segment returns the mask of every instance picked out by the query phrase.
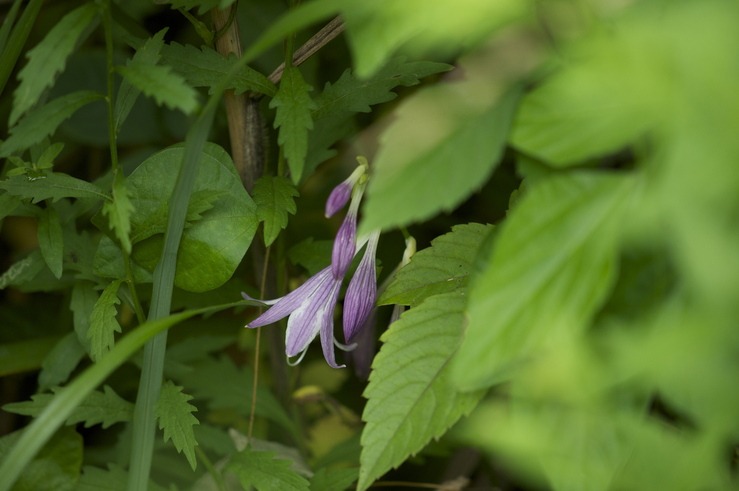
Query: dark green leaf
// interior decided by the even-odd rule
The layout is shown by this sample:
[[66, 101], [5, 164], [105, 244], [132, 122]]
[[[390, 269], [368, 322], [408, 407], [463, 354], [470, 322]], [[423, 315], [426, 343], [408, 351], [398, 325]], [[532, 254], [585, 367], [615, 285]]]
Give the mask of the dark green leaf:
[[[0, 94], [3, 92], [7, 82], [17, 62], [19, 56], [29, 35], [43, 3], [43, 0], [31, 0], [25, 5], [20, 18], [13, 28], [12, 32], [7, 40], [0, 49]], [[3, 31], [7, 28], [9, 29], [13, 21], [12, 11], [8, 13], [3, 21]], [[21, 5], [21, 0], [15, 2], [13, 9]]]
[[378, 305], [395, 304], [416, 306], [429, 296], [442, 293], [450, 293], [466, 286], [469, 276], [473, 269], [473, 262], [482, 241], [493, 230], [491, 226], [473, 223], [454, 226], [451, 232], [433, 240], [430, 248], [419, 251], [412, 257], [410, 263], [398, 271], [378, 301]]
[[[127, 491], [128, 473], [122, 468], [114, 464], [107, 464], [107, 470], [91, 466], [84, 466], [81, 478], [75, 491]], [[158, 485], [154, 482], [150, 480], [147, 487], [147, 491], [172, 491], [167, 488]]]
[[331, 261], [331, 257], [333, 245], [333, 240], [321, 240], [315, 241], [311, 236], [290, 248], [288, 252], [288, 257], [293, 264], [301, 266], [305, 268], [310, 276], [315, 274], [328, 265]]
[[202, 15], [210, 10], [216, 8], [224, 9], [234, 3], [237, 0], [167, 0], [172, 6], [172, 8], [190, 10], [198, 7], [198, 15]]
[[49, 206], [41, 213], [38, 225], [37, 236], [42, 256], [51, 271], [57, 279], [61, 277], [63, 268], [63, 257], [64, 249], [62, 229], [59, 216], [53, 206]]
[[312, 89], [303, 79], [299, 69], [292, 67], [287, 67], [283, 73], [278, 92], [270, 103], [270, 108], [276, 108], [274, 127], [279, 129], [278, 142], [282, 147], [290, 169], [293, 182], [298, 183], [301, 179], [308, 147], [308, 133], [313, 127], [311, 112], [317, 107], [308, 94]]
[[362, 433], [362, 451], [358, 490], [367, 489], [375, 480], [419, 451], [431, 440], [439, 438], [462, 416], [470, 412], [478, 403], [485, 391], [459, 393], [451, 381], [450, 361], [461, 340], [465, 321], [464, 317], [465, 295], [460, 293], [448, 293], [430, 297], [420, 305], [407, 311], [380, 337], [384, 344], [374, 360], [369, 384], [363, 394], [368, 400], [362, 418], [367, 423]]
[[99, 297], [95, 290], [93, 283], [86, 281], [78, 281], [72, 288], [70, 304], [70, 309], [73, 314], [73, 326], [79, 342], [89, 354], [90, 350], [90, 341], [87, 335], [90, 327], [90, 321], [93, 309]]
[[117, 295], [122, 280], [115, 280], [105, 288], [92, 309], [89, 329], [87, 333], [91, 348], [90, 355], [94, 362], [98, 360], [113, 347], [115, 342], [114, 333], [121, 332], [121, 327], [117, 320], [117, 310], [115, 306], [121, 302]]
[[271, 491], [275, 490], [288, 491], [309, 491], [309, 482], [293, 470], [290, 461], [276, 458], [272, 452], [260, 452], [247, 449], [233, 456], [228, 464], [227, 469], [236, 474], [242, 486], [247, 490], [252, 486], [258, 491]]
[[58, 340], [58, 337], [46, 337], [42, 338], [32, 338], [22, 341], [0, 344], [0, 376], [15, 374], [36, 370], [41, 366], [45, 359], [53, 349]]
[[76, 333], [69, 333], [56, 343], [53, 348], [44, 359], [41, 368], [38, 379], [39, 391], [45, 391], [53, 387], [58, 386], [66, 382], [71, 374], [86, 354], [85, 350], [78, 340]]
[[102, 210], [103, 215], [107, 215], [110, 228], [113, 230], [119, 242], [127, 253], [131, 253], [131, 241], [130, 237], [131, 221], [131, 214], [136, 210], [130, 200], [128, 191], [124, 179], [119, 179], [114, 182], [112, 192], [113, 200], [104, 202]]
[[64, 69], [68, 57], [73, 51], [84, 34], [97, 18], [98, 6], [94, 3], [87, 3], [70, 12], [57, 22], [40, 43], [27, 53], [29, 61], [19, 73], [20, 83], [14, 94], [14, 104], [8, 124], [12, 127], [24, 113], [39, 101], [44, 90], [53, 84], [55, 76]]
[[7, 192], [0, 194], [0, 220], [8, 216], [13, 214], [20, 204], [20, 199], [16, 197], [11, 194]]
[[104, 191], [93, 184], [83, 180], [75, 178], [66, 174], [56, 173], [47, 173], [41, 178], [29, 178], [25, 176], [13, 176], [0, 182], [0, 189], [5, 189], [9, 194], [23, 198], [31, 198], [33, 203], [48, 199], [55, 201], [64, 198], [93, 198], [106, 200], [110, 198]]
[[11, 286], [19, 286], [35, 278], [37, 274], [43, 270], [44, 266], [44, 262], [39, 251], [34, 251], [27, 256], [13, 263], [0, 277], [0, 290]]
[[336, 468], [332, 469], [326, 468], [321, 468], [316, 472], [311, 480], [310, 485], [311, 491], [343, 491], [349, 489], [352, 484], [355, 483], [358, 477], [358, 468]]
[[297, 209], [294, 198], [300, 194], [288, 178], [281, 177], [265, 176], [256, 181], [252, 194], [257, 207], [257, 216], [260, 222], [263, 222], [265, 246], [270, 246], [278, 236], [281, 230], [287, 226], [288, 220], [288, 214], [295, 214]]
[[159, 399], [156, 405], [156, 413], [160, 428], [164, 433], [164, 442], [171, 439], [178, 452], [184, 453], [192, 469], [195, 470], [197, 464], [195, 453], [196, 442], [192, 426], [199, 424], [198, 420], [192, 413], [198, 410], [188, 402], [192, 397], [182, 392], [182, 387], [174, 385], [170, 380], [162, 386]]
[[130, 83], [146, 95], [154, 98], [157, 104], [180, 110], [186, 114], [192, 114], [198, 106], [197, 92], [187, 84], [181, 76], [173, 72], [169, 66], [151, 65], [134, 59], [128, 65], [116, 68], [118, 72]]

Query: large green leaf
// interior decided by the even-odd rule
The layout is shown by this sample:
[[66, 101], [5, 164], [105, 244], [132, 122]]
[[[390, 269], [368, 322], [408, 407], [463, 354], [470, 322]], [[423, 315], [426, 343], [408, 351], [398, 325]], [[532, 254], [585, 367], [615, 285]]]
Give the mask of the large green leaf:
[[[228, 154], [215, 144], [206, 144], [199, 163], [199, 171], [188, 210], [189, 225], [184, 232], [177, 257], [176, 285], [184, 290], [200, 292], [216, 288], [229, 279], [249, 246], [257, 228], [256, 206], [244, 189]], [[142, 163], [126, 180], [131, 202], [137, 212], [131, 216], [132, 257], [137, 268], [152, 272], [159, 259], [166, 225], [169, 201], [184, 154], [184, 146], [177, 145], [157, 153]], [[123, 257], [109, 237], [101, 240], [95, 259], [95, 267], [98, 274], [109, 277], [124, 277]]]
[[271, 452], [254, 451], [247, 448], [232, 457], [226, 469], [235, 473], [244, 489], [248, 489], [252, 486], [258, 491], [282, 490], [287, 491], [309, 491], [309, 482], [294, 470], [290, 461], [278, 458]]
[[195, 446], [197, 445], [192, 427], [200, 423], [193, 414], [197, 409], [188, 402], [193, 397], [182, 392], [182, 387], [175, 385], [170, 381], [163, 385], [156, 407], [156, 411], [159, 427], [163, 430], [165, 442], [171, 439], [177, 451], [184, 453], [192, 469], [196, 468]]
[[455, 358], [455, 381], [461, 388], [470, 389], [488, 386], [506, 379], [517, 365], [536, 355], [538, 349], [551, 340], [575, 334], [583, 329], [610, 289], [616, 262], [617, 229], [621, 225], [634, 182], [633, 176], [614, 175], [583, 172], [544, 180], [530, 189], [518, 203], [501, 227], [487, 267], [471, 286], [468, 310], [469, 323], [464, 340]]
[[419, 251], [412, 257], [410, 263], [398, 271], [379, 299], [378, 305], [395, 304], [416, 306], [432, 295], [452, 292], [467, 285], [468, 279], [474, 265], [473, 261], [483, 240], [492, 230], [492, 226], [472, 223], [454, 226], [450, 232], [433, 240], [430, 248]]
[[420, 305], [406, 312], [381, 338], [384, 343], [374, 362], [369, 384], [364, 394], [368, 399], [362, 418], [367, 423], [362, 433], [362, 448], [358, 490], [365, 490], [376, 479], [422, 449], [430, 440], [441, 437], [461, 416], [469, 413], [477, 404], [485, 391], [459, 392], [451, 382], [450, 360], [461, 340], [464, 326], [465, 293], [455, 292], [430, 297]]
[[439, 212], [451, 210], [485, 182], [501, 158], [509, 126], [520, 92], [514, 89], [499, 100], [486, 104], [477, 101], [454, 84], [441, 84], [417, 93], [399, 108], [396, 121], [389, 126], [381, 138], [381, 146], [374, 163], [372, 178], [369, 183], [361, 228], [365, 233], [373, 229], [407, 225], [412, 222], [428, 218]]

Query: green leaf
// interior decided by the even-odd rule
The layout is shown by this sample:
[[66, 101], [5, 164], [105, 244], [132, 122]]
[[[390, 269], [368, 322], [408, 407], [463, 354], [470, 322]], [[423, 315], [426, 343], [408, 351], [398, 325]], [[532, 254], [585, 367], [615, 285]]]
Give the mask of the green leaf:
[[56, 201], [62, 198], [91, 198], [107, 200], [109, 196], [101, 189], [92, 183], [61, 173], [47, 173], [41, 178], [30, 178], [26, 176], [13, 176], [0, 182], [0, 189], [5, 189], [9, 195], [32, 199], [32, 204], [44, 200], [49, 199]]
[[226, 469], [236, 474], [242, 486], [247, 490], [252, 486], [258, 491], [270, 491], [274, 490], [289, 491], [309, 491], [309, 482], [292, 469], [291, 461], [276, 458], [272, 452], [266, 452], [254, 451], [247, 448], [232, 457]]
[[[218, 288], [230, 278], [246, 252], [258, 226], [256, 206], [244, 189], [228, 154], [218, 145], [207, 143], [198, 163], [198, 172], [189, 206], [187, 219], [193, 221], [186, 227], [177, 253], [176, 286], [189, 291], [200, 292]], [[132, 256], [134, 269], [143, 269], [150, 274], [160, 259], [170, 201], [185, 149], [181, 144], [156, 153], [145, 161], [125, 180], [135, 212], [131, 217]], [[123, 278], [125, 274], [122, 254], [107, 236], [100, 241], [95, 260], [95, 273], [106, 277]], [[143, 277], [141, 281], [152, 281]]]
[[[2, 47], [0, 47], [0, 95], [4, 90], [7, 82], [11, 74], [15, 67], [20, 54], [31, 31], [43, 3], [43, 0], [30, 0], [24, 7], [23, 12], [15, 25], [6, 43], [2, 43]], [[3, 21], [2, 33], [7, 35], [7, 31], [13, 22], [14, 12], [17, 13], [17, 9], [22, 3], [17, 0], [11, 9], [6, 15]]]
[[44, 262], [39, 251], [33, 251], [28, 256], [13, 263], [0, 277], [0, 290], [11, 286], [19, 286], [35, 278], [38, 273], [44, 269]]
[[[82, 470], [82, 475], [75, 491], [127, 491], [128, 474], [126, 470], [115, 464], [108, 463], [106, 470], [97, 467], [89, 466], [84, 466]], [[147, 487], [147, 491], [171, 491], [149, 480]]]
[[193, 426], [200, 423], [192, 413], [198, 409], [188, 402], [192, 397], [182, 392], [183, 387], [177, 386], [168, 380], [162, 387], [159, 399], [156, 405], [156, 414], [159, 421], [159, 427], [164, 433], [164, 442], [171, 439], [178, 453], [184, 453], [192, 469], [196, 469], [197, 464], [195, 453], [196, 442], [193, 430]]
[[27, 53], [29, 61], [19, 73], [20, 83], [14, 94], [14, 103], [9, 122], [9, 126], [13, 126], [24, 113], [39, 101], [44, 90], [53, 84], [55, 76], [64, 69], [68, 57], [85, 34], [90, 32], [90, 28], [96, 20], [98, 12], [98, 6], [94, 3], [87, 3], [70, 12], [57, 22], [40, 43]]
[[90, 341], [91, 350], [90, 355], [93, 361], [97, 361], [112, 348], [115, 342], [114, 333], [121, 332], [121, 327], [116, 319], [117, 315], [117, 310], [115, 306], [121, 302], [117, 295], [119, 288], [123, 280], [118, 279], [112, 282], [105, 288], [92, 309], [89, 329], [86, 335]]
[[[104, 429], [116, 423], [131, 421], [133, 414], [133, 404], [121, 398], [113, 389], [106, 385], [102, 392], [94, 391], [87, 395], [83, 401], [77, 406], [67, 419], [65, 425], [75, 425], [84, 422], [84, 427], [88, 428], [94, 425], [101, 424]], [[31, 401], [7, 404], [3, 406], [3, 410], [17, 414], [35, 417], [55, 398], [55, 394], [38, 394], [32, 396]]]
[[358, 477], [358, 468], [337, 468], [333, 469], [325, 468], [321, 468], [316, 472], [311, 480], [310, 485], [311, 491], [343, 491], [349, 489], [352, 484], [355, 483]]
[[168, 0], [173, 9], [181, 9], [190, 10], [198, 6], [198, 15], [202, 15], [206, 13], [210, 10], [216, 8], [224, 9], [234, 3], [237, 0]]
[[53, 206], [48, 206], [41, 214], [38, 225], [37, 235], [42, 256], [51, 271], [58, 280], [61, 277], [63, 268], [63, 256], [64, 248], [62, 230], [59, 216]]
[[130, 200], [128, 191], [124, 179], [118, 179], [114, 182], [112, 192], [113, 200], [104, 202], [102, 210], [103, 215], [107, 215], [110, 227], [114, 231], [116, 236], [126, 252], [130, 254], [132, 245], [130, 240], [131, 216], [135, 209]]
[[635, 182], [628, 176], [582, 172], [541, 181], [524, 195], [501, 226], [487, 268], [479, 274], [470, 289], [468, 311], [469, 323], [464, 340], [455, 358], [455, 382], [464, 389], [485, 387], [507, 379], [513, 370], [549, 341], [575, 335], [582, 331], [611, 288], [616, 262], [616, 248], [619, 238], [618, 230]]
[[77, 91], [57, 98], [27, 114], [17, 125], [10, 129], [11, 136], [0, 145], [0, 157], [7, 157], [16, 152], [24, 150], [41, 141], [55, 132], [58, 126], [80, 108], [94, 101], [103, 99], [102, 95], [92, 91]]
[[357, 74], [363, 78], [371, 75], [400, 50], [415, 56], [431, 53], [437, 57], [446, 58], [464, 48], [468, 48], [486, 38], [491, 32], [524, 15], [528, 10], [526, 3], [515, 0], [500, 0], [491, 2], [487, 0], [468, 0], [425, 2], [421, 0], [406, 0], [402, 2], [391, 0], [379, 0], [370, 2], [344, 4], [342, 15], [346, 24], [348, 41], [353, 53]]
[[431, 440], [439, 438], [462, 416], [470, 412], [478, 403], [485, 391], [459, 393], [451, 381], [450, 361], [461, 340], [465, 321], [464, 317], [465, 293], [449, 293], [430, 297], [420, 305], [409, 310], [382, 335], [383, 346], [374, 360], [369, 383], [364, 394], [368, 401], [361, 418], [367, 423], [362, 433], [362, 448], [358, 490], [367, 489], [373, 481], [419, 451]]
[[308, 131], [313, 128], [312, 111], [316, 106], [308, 93], [313, 88], [304, 81], [298, 68], [288, 66], [283, 73], [278, 92], [270, 102], [270, 108], [276, 108], [274, 128], [279, 128], [278, 143], [282, 148], [290, 169], [293, 182], [298, 183], [302, 177], [303, 169], [308, 148]]
[[314, 241], [313, 237], [309, 237], [290, 248], [288, 252], [288, 257], [293, 264], [301, 266], [306, 269], [309, 275], [313, 275], [317, 273], [331, 262], [331, 258], [333, 246], [333, 240], [322, 240]]
[[[397, 120], [389, 126], [381, 138], [381, 146], [374, 163], [374, 174], [368, 185], [361, 234], [373, 229], [407, 225], [412, 222], [428, 218], [441, 211], [448, 211], [468, 197], [470, 193], [482, 185], [498, 164], [502, 155], [510, 122], [514, 114], [520, 91], [512, 90], [499, 101], [480, 107], [479, 101], [471, 101], [469, 93], [461, 92], [452, 84], [442, 84], [421, 91], [405, 102], [398, 110]], [[418, 132], [419, 121], [424, 121], [424, 131]]]
[[79, 342], [89, 354], [90, 350], [90, 341], [87, 335], [90, 327], [90, 322], [93, 309], [99, 297], [95, 290], [93, 283], [86, 281], [78, 281], [72, 288], [70, 304], [70, 309], [73, 314], [73, 326]]
[[4, 218], [13, 214], [20, 204], [20, 200], [16, 197], [8, 193], [2, 193], [0, 196], [0, 220], [4, 219]]
[[[237, 60], [236, 56], [226, 57], [211, 48], [205, 46], [199, 49], [192, 45], [182, 45], [174, 43], [165, 46], [163, 50], [163, 56], [168, 65], [184, 77], [190, 85], [197, 87], [216, 87], [229, 72]], [[243, 66], [225, 88], [234, 90], [237, 94], [247, 91], [260, 93], [272, 97], [277, 91], [276, 86], [263, 74], [247, 66]]]
[[135, 59], [125, 66], [117, 67], [117, 71], [130, 83], [146, 95], [154, 98], [157, 104], [180, 110], [186, 114], [192, 114], [198, 106], [197, 92], [185, 82], [179, 74], [174, 73], [169, 66], [152, 65]]
[[75, 333], [69, 333], [60, 339], [44, 359], [41, 365], [41, 371], [38, 378], [39, 391], [44, 391], [66, 382], [71, 374], [87, 353], [79, 341]]
[[442, 293], [450, 293], [466, 286], [470, 274], [473, 270], [473, 262], [482, 242], [493, 229], [490, 225], [471, 223], [453, 227], [451, 232], [432, 240], [431, 247], [420, 251], [412, 257], [410, 263], [396, 273], [378, 301], [378, 305], [396, 304], [416, 306], [430, 296]]
[[283, 177], [263, 176], [255, 184], [252, 194], [257, 207], [257, 217], [264, 225], [264, 238], [265, 244], [268, 248], [277, 237], [282, 229], [286, 228], [288, 221], [288, 214], [295, 214], [297, 209], [294, 198], [300, 194], [289, 179]]
[[0, 344], [0, 376], [4, 376], [12, 374], [20, 374], [26, 372], [37, 370], [42, 364], [46, 358], [53, 349], [59, 338], [55, 336], [40, 338], [36, 337], [27, 339], [22, 341], [5, 343]]

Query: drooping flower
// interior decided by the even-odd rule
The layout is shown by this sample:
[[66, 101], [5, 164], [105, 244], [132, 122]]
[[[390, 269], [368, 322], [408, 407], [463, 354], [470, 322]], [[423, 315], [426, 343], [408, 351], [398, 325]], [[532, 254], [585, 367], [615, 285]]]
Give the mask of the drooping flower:
[[344, 303], [343, 327], [345, 342], [351, 343], [368, 318], [374, 306], [377, 294], [376, 267], [375, 255], [380, 232], [375, 231], [370, 234], [363, 257], [347, 288]]
[[350, 176], [334, 188], [327, 199], [325, 209], [325, 215], [328, 219], [345, 206], [352, 196], [352, 192], [358, 181], [367, 173], [368, 164], [365, 158], [360, 156], [357, 159], [360, 165], [354, 170]]

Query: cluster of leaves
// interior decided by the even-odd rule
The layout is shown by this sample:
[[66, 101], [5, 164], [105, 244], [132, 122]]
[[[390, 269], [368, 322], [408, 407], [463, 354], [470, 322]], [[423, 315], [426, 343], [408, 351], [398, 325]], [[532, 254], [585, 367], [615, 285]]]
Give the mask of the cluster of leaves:
[[[16, 238], [0, 279], [3, 291], [0, 374], [21, 397], [2, 406], [5, 413], [34, 417], [27, 426], [0, 438], [0, 489], [56, 489], [156, 489], [366, 489], [396, 467], [400, 478], [414, 480], [414, 468], [448, 488], [472, 481], [556, 489], [729, 489], [737, 485], [739, 342], [737, 332], [739, 171], [734, 160], [739, 151], [730, 129], [739, 127], [739, 93], [733, 87], [739, 8], [729, 0], [644, 0], [639, 2], [482, 0], [349, 2], [317, 0], [283, 11], [267, 0], [238, 6], [233, 19], [246, 29], [265, 16], [265, 30], [238, 57], [217, 52], [207, 20], [213, 9], [231, 7], [231, 0], [172, 0], [166, 5], [106, 0], [53, 5], [16, 0], [0, 29], [0, 103], [9, 110], [7, 138], [1, 142], [0, 216], [5, 241]], [[244, 314], [238, 291], [264, 292], [271, 263], [278, 289], [329, 262], [329, 226], [316, 226], [325, 196], [360, 151], [374, 155], [359, 232], [410, 227], [411, 234], [434, 239], [393, 272], [393, 233], [386, 234], [385, 285], [378, 299], [377, 324], [386, 323], [383, 305], [406, 309], [381, 335], [368, 382], [310, 357], [298, 368], [287, 368], [280, 356], [260, 352], [251, 331], [243, 332]], [[225, 120], [217, 110], [226, 90], [266, 100], [260, 107], [276, 132], [265, 139], [268, 169], [248, 194], [227, 150]], [[301, 35], [338, 14], [344, 19], [346, 42], [331, 44], [303, 67], [287, 65], [277, 85], [265, 75], [288, 56]], [[461, 471], [448, 457], [462, 445], [473, 446], [492, 463]], [[153, 19], [170, 11], [178, 20], [148, 31]], [[151, 443], [145, 421], [156, 422], [161, 437]], [[343, 63], [337, 70], [321, 67], [322, 57]], [[286, 53], [269, 48], [286, 38]]]

